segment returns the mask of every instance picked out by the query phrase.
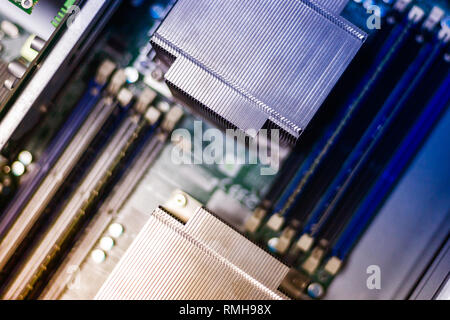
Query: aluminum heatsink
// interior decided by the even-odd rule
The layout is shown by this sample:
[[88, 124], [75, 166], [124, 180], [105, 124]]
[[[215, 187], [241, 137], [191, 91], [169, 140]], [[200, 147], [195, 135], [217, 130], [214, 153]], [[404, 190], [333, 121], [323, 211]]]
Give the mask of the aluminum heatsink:
[[206, 117], [229, 127], [239, 128], [254, 137], [263, 127], [280, 128], [286, 136], [296, 139], [306, 127], [356, 54], [366, 38], [365, 34], [340, 16], [339, 12], [343, 2], [339, 0], [339, 5], [330, 5], [331, 1], [321, 1], [330, 8], [323, 8], [317, 1], [295, 0], [233, 0], [221, 1], [199, 0], [179, 0], [152, 37], [151, 42], [159, 58], [169, 68], [164, 78], [176, 96], [182, 97], [188, 105]]
[[[96, 299], [126, 300], [131, 299], [194, 299], [288, 299], [278, 288], [285, 286], [289, 289], [285, 279], [290, 277], [289, 268], [205, 210], [193, 199], [179, 190], [165, 206], [171, 209], [173, 216], [161, 208], [154, 210], [150, 218], [96, 296]], [[178, 201], [179, 197], [185, 197], [186, 205]], [[181, 220], [186, 221], [185, 225]]]
[[349, 1], [350, 0], [312, 0], [312, 2], [316, 2], [316, 3], [324, 8], [329, 10], [334, 13], [339, 14], [340, 14], [345, 7]]

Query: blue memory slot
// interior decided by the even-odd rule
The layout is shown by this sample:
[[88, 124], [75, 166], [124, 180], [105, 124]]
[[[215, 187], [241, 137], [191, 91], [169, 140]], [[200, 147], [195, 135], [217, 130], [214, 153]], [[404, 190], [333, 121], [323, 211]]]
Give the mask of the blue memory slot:
[[88, 86], [87, 91], [80, 101], [72, 114], [64, 125], [59, 134], [51, 143], [42, 156], [40, 162], [40, 168], [48, 171], [49, 170], [48, 166], [52, 166], [60, 156], [62, 152], [91, 111], [98, 102], [101, 96], [104, 85], [97, 84], [94, 80], [91, 80]]
[[360, 140], [357, 145], [347, 159], [336, 177], [328, 188], [318, 204], [313, 211], [303, 231], [313, 236], [320, 232], [332, 215], [340, 199], [345, 195], [347, 190], [369, 159], [378, 144], [384, 136], [386, 129], [393, 125], [397, 116], [407, 105], [408, 100], [418, 87], [433, 64], [440, 55], [445, 44], [439, 40], [425, 45], [420, 51], [418, 55], [402, 77]]
[[345, 259], [353, 247], [355, 243], [365, 229], [392, 188], [401, 176], [405, 169], [413, 158], [441, 115], [448, 107], [450, 103], [450, 72], [443, 83], [434, 95], [420, 116], [399, 147], [381, 175], [369, 192], [349, 223], [336, 242], [332, 249], [332, 255], [341, 259]]
[[38, 169], [35, 175], [21, 185], [19, 189], [8, 208], [5, 210], [5, 214], [0, 223], [0, 236], [4, 233], [17, 214], [22, 210], [24, 206], [39, 186], [42, 181], [54, 165], [64, 150], [67, 145], [79, 129], [101, 97], [101, 92], [105, 85], [98, 84], [92, 79], [89, 84], [86, 92], [77, 105], [60, 131], [58, 135], [50, 144], [42, 156], [38, 164]]
[[400, 50], [405, 44], [408, 39], [415, 24], [406, 18], [404, 21], [393, 29], [374, 60], [372, 66], [361, 81], [359, 85], [337, 119], [326, 132], [321, 140], [317, 143], [312, 151], [302, 164], [286, 190], [277, 202], [274, 209], [273, 214], [278, 213], [288, 216], [299, 199], [305, 187], [313, 176], [316, 170], [342, 135], [347, 126], [358, 109], [362, 107], [376, 85], [387, 71], [398, 55]]

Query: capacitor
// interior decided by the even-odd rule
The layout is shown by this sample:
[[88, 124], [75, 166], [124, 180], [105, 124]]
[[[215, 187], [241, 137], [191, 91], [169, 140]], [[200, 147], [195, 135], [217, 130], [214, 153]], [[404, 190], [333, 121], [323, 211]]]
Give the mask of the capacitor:
[[20, 34], [19, 28], [14, 24], [11, 22], [7, 20], [3, 20], [0, 25], [1, 32], [2, 30], [6, 36], [13, 39], [18, 38]]
[[46, 45], [46, 41], [43, 39], [37, 36], [33, 36], [35, 37], [31, 40], [30, 48], [38, 52], [42, 51], [42, 50], [45, 46]]
[[25, 74], [27, 70], [27, 67], [17, 60], [10, 62], [8, 66], [8, 71], [15, 77], [19, 79], [21, 79]]

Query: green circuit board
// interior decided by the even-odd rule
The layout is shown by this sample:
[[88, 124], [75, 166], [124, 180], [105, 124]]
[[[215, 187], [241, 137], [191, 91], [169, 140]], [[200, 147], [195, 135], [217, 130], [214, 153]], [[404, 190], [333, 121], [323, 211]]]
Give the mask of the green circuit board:
[[9, 0], [10, 2], [14, 4], [25, 12], [29, 14], [31, 14], [34, 7], [39, 1], [40, 0]]

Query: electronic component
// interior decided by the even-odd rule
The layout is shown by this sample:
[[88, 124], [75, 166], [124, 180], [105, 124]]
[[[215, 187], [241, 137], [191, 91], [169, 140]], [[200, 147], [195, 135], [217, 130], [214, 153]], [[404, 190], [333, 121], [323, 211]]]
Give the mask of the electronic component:
[[394, 89], [370, 125], [357, 145], [347, 159], [342, 168], [312, 213], [305, 227], [304, 232], [309, 234], [314, 237], [319, 233], [334, 211], [340, 199], [347, 189], [354, 178], [364, 166], [374, 149], [393, 122], [404, 108], [408, 106], [407, 102], [435, 61], [440, 56], [445, 45], [445, 41], [438, 41], [435, 43], [431, 43], [425, 46]]
[[396, 153], [386, 168], [383, 174], [372, 188], [366, 199], [360, 206], [344, 232], [340, 236], [333, 248], [333, 257], [327, 263], [326, 268], [333, 270], [330, 274], [336, 274], [336, 267], [332, 267], [334, 262], [345, 259], [353, 247], [356, 241], [366, 227], [372, 216], [378, 207], [377, 203], [381, 202], [381, 200], [392, 187], [396, 178], [400, 175], [415, 152], [429, 132], [435, 122], [445, 109], [450, 101], [450, 73], [444, 81], [444, 82], [433, 97]]
[[[246, 227], [250, 235], [259, 242], [265, 242], [272, 251], [286, 258], [311, 279], [320, 279], [312, 291], [308, 288], [307, 292], [313, 299], [319, 296], [317, 292], [323, 292], [342, 267], [346, 257], [379, 207], [373, 202], [382, 201], [378, 196], [390, 185], [385, 181], [394, 177], [385, 177], [366, 200], [361, 194], [363, 188], [370, 190], [371, 181], [375, 180], [388, 157], [385, 150], [395, 150], [396, 143], [401, 143], [401, 128], [408, 131], [412, 123], [412, 114], [419, 114], [420, 106], [428, 102], [418, 92], [427, 90], [428, 79], [440, 79], [446, 88], [445, 74], [448, 67], [436, 67], [445, 56], [449, 30], [444, 22], [427, 41], [421, 42], [414, 35], [423, 28], [430, 30], [429, 22], [436, 19], [436, 10], [430, 10], [429, 16], [425, 19], [425, 12], [420, 6], [413, 6], [408, 10], [403, 9], [407, 16], [389, 32], [384, 33], [381, 48], [374, 56], [372, 66], [357, 84], [355, 90], [336, 117], [337, 121], [324, 130], [321, 138], [312, 146], [306, 158], [302, 158], [296, 172], [275, 204], [263, 204], [255, 210]], [[408, 61], [407, 66], [394, 72], [391, 67], [399, 67], [399, 61]], [[442, 104], [448, 104], [448, 98], [442, 97], [442, 87], [437, 93]], [[352, 118], [359, 114], [359, 122], [367, 121], [358, 128]], [[362, 133], [354, 140], [348, 136], [358, 130]], [[351, 152], [343, 152], [339, 145], [351, 146]], [[388, 85], [387, 73], [391, 77], [395, 74], [397, 78]], [[341, 158], [342, 163], [334, 167], [331, 162]], [[364, 119], [361, 115], [370, 111], [372, 115]], [[388, 173], [394, 175], [394, 171], [388, 167]], [[433, 107], [440, 109], [435, 100]]]
[[[289, 140], [297, 139], [313, 117], [365, 40], [367, 35], [339, 16], [325, 13], [321, 7], [309, 1], [254, 1], [249, 2], [235, 1], [219, 2], [179, 0], [150, 40], [158, 54], [158, 58], [165, 63], [168, 69], [165, 79], [174, 92], [196, 111], [216, 122], [240, 129], [253, 137], [264, 127], [277, 127], [282, 129], [283, 136]], [[215, 28], [210, 28], [210, 21], [215, 21]]]

